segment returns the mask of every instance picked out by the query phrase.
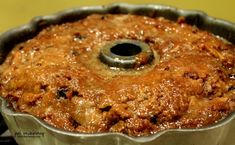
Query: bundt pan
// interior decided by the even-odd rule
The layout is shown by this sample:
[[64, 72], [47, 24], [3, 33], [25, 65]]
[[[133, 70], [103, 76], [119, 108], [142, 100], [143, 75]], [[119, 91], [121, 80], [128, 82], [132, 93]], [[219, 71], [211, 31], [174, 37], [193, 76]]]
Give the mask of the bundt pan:
[[[234, 145], [235, 143], [234, 139], [235, 133], [235, 111], [225, 119], [217, 123], [207, 127], [196, 129], [173, 129], [165, 130], [149, 136], [139, 137], [131, 137], [127, 135], [119, 133], [97, 133], [91, 134], [68, 132], [51, 126], [40, 119], [28, 114], [16, 112], [7, 107], [8, 105], [4, 99], [0, 97], [1, 101], [1, 112], [4, 119], [17, 143], [20, 145], [32, 144], [30, 145], [40, 145], [44, 144], [51, 145]], [[199, 28], [209, 31], [224, 38], [233, 43], [235, 43], [235, 24], [210, 17], [202, 12], [196, 11], [181, 10], [172, 7], [153, 4], [145, 5], [133, 5], [121, 3], [109, 4], [111, 5], [100, 6], [84, 7], [66, 10], [53, 15], [37, 17], [27, 24], [18, 28], [10, 30], [0, 36], [0, 63], [2, 63], [7, 55], [16, 44], [33, 37], [41, 30], [46, 27], [53, 24], [59, 24], [65, 22], [78, 20], [94, 13], [104, 14], [108, 13], [113, 14], [128, 14], [143, 15], [151, 17], [163, 16], [164, 17], [171, 20], [176, 21], [179, 16], [184, 16], [188, 24], [195, 25]]]

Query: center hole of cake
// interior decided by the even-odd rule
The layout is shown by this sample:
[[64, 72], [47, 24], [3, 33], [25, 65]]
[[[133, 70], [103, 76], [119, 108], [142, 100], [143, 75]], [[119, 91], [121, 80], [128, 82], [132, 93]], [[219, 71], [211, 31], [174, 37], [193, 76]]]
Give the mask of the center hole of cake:
[[134, 44], [128, 43], [121, 43], [123, 44], [118, 44], [112, 47], [110, 50], [113, 54], [121, 56], [133, 56], [139, 54], [142, 50], [140, 46]]

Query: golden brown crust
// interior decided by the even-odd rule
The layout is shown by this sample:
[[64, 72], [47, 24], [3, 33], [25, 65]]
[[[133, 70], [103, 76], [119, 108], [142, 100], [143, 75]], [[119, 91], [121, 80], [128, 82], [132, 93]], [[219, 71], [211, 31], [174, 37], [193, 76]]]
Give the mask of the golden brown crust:
[[[57, 127], [72, 131], [92, 133], [97, 132], [121, 132], [133, 136], [148, 135], [169, 128], [190, 128], [206, 126], [223, 118], [235, 109], [235, 46], [222, 40], [207, 32], [186, 24], [181, 19], [177, 23], [161, 18], [152, 18], [130, 15], [91, 15], [84, 19], [76, 22], [52, 26], [43, 30], [35, 37], [17, 46], [8, 57], [1, 67], [0, 95], [8, 99], [16, 110], [32, 114]], [[112, 70], [98, 60], [99, 50], [108, 42], [123, 38], [144, 41], [156, 52], [160, 54], [160, 63], [137, 70]]]

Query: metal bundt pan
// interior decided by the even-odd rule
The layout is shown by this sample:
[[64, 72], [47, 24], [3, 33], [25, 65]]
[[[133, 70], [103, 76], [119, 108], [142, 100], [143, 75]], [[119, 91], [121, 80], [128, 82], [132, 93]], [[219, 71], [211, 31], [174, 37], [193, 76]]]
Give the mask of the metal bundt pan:
[[[20, 145], [24, 145], [28, 144], [35, 145], [40, 145], [44, 144], [51, 145], [235, 145], [234, 135], [235, 137], [235, 112], [231, 113], [227, 118], [213, 125], [198, 129], [171, 129], [162, 131], [146, 137], [131, 137], [127, 135], [119, 133], [98, 133], [90, 134], [69, 132], [51, 126], [40, 119], [28, 114], [16, 112], [7, 107], [7, 102], [0, 96], [1, 104], [1, 112], [4, 119], [16, 141]], [[161, 16], [174, 21], [180, 16], [184, 16], [186, 18], [186, 22], [192, 25], [196, 25], [197, 27], [211, 32], [224, 38], [233, 43], [235, 43], [235, 24], [218, 19], [209, 17], [202, 12], [196, 11], [181, 10], [172, 7], [153, 4], [145, 5], [133, 5], [121, 3], [112, 4], [103, 6], [84, 7], [66, 10], [53, 15], [34, 18], [30, 23], [15, 29], [13, 29], [5, 33], [0, 36], [0, 63], [2, 63], [15, 44], [19, 43], [33, 37], [41, 30], [46, 27], [53, 24], [59, 24], [64, 22], [80, 20], [93, 13], [97, 13], [104, 14], [108, 13], [115, 14], [128, 14], [143, 15], [151, 17], [156, 17]]]

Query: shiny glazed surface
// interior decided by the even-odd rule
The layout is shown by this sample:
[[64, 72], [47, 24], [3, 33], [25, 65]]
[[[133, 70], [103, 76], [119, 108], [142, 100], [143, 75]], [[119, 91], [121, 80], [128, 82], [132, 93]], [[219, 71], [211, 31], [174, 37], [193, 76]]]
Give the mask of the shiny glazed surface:
[[[129, 15], [93, 15], [77, 22], [47, 27], [34, 38], [17, 46], [1, 67], [1, 95], [9, 100], [14, 108], [18, 111], [29, 113], [41, 118], [50, 124], [66, 130], [91, 133], [96, 132], [122, 132], [132, 136], [139, 136], [152, 134], [158, 131], [170, 128], [192, 128], [205, 126], [216, 122], [234, 110], [235, 78], [235, 72], [234, 68], [235, 56], [234, 45], [224, 41], [207, 32], [199, 30], [195, 27], [186, 25], [183, 19], [179, 19], [178, 24], [162, 18], [152, 18]], [[106, 43], [123, 38], [144, 41], [149, 47], [160, 55], [160, 63], [141, 67], [134, 70], [126, 70], [110, 68], [99, 61], [98, 56], [100, 50]]]

